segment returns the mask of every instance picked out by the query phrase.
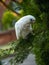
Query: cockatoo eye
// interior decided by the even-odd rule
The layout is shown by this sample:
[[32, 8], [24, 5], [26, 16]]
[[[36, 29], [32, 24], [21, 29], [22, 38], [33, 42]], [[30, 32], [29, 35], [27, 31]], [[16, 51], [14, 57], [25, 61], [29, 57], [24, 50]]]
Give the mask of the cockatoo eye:
[[33, 21], [33, 19], [30, 19], [30, 21]]
[[36, 20], [31, 18], [30, 21], [30, 23], [34, 23], [35, 21]]

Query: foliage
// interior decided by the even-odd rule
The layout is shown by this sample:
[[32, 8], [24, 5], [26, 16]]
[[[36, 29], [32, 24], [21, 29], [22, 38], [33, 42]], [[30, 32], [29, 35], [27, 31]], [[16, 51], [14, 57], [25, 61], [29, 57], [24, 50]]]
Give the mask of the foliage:
[[[48, 7], [49, 1], [48, 0], [44, 0], [38, 1], [40, 0], [34, 0], [36, 4], [37, 4], [39, 9], [40, 9], [41, 13], [42, 14], [38, 14], [40, 15], [40, 19], [42, 20], [39, 20], [43, 22], [39, 23], [43, 25], [40, 25], [42, 26], [40, 30], [39, 31], [42, 29], [44, 30], [40, 33], [38, 33], [40, 34], [36, 36], [33, 42], [34, 44], [34, 49], [33, 47], [34, 51], [34, 52], [36, 55], [37, 64], [40, 65], [49, 65], [49, 47], [48, 49], [49, 45], [49, 21], [48, 23], [49, 19], [49, 15], [48, 17], [49, 13], [48, 10], [49, 12], [49, 5]], [[44, 25], [44, 29], [43, 27]], [[39, 26], [39, 27], [40, 27], [40, 26]]]
[[[23, 63], [23, 61], [25, 58], [27, 58], [28, 54], [31, 53], [32, 47], [33, 47], [32, 42], [33, 41], [33, 35], [31, 33], [26, 38], [26, 39], [21, 39], [17, 42], [17, 45], [14, 47], [14, 50], [16, 52], [15, 59], [14, 59], [16, 61], [16, 63]], [[30, 37], [32, 37], [30, 38]], [[31, 38], [32, 38], [32, 39]]]
[[10, 12], [12, 11], [6, 11], [3, 15], [2, 21], [3, 27], [4, 25], [3, 29], [8, 29], [9, 27], [13, 27], [12, 23], [14, 22], [12, 21], [16, 21], [16, 17]]
[[49, 52], [48, 54], [49, 50], [49, 31], [44, 31], [42, 32], [35, 36], [37, 37], [34, 38], [33, 45], [33, 51], [36, 55], [36, 57], [37, 65], [48, 65], [49, 63]]
[[14, 49], [10, 48], [8, 49], [4, 49], [6, 50], [0, 49], [0, 59], [2, 59], [7, 57], [13, 54], [14, 54]]

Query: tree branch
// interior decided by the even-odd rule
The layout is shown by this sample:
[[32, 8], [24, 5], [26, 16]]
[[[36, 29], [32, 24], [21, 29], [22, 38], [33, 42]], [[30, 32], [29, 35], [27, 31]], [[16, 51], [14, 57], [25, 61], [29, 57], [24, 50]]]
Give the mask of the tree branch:
[[10, 10], [17, 15], [21, 15], [17, 12], [16, 12], [7, 5], [1, 0], [0, 1], [6, 8]]

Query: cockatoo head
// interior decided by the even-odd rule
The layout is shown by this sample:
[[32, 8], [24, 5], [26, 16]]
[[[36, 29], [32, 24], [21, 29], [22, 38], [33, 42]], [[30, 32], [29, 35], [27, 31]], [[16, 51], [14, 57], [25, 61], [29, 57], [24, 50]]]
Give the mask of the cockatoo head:
[[34, 23], [36, 19], [35, 18], [35, 17], [31, 15], [27, 15], [26, 17], [27, 19], [30, 23]]

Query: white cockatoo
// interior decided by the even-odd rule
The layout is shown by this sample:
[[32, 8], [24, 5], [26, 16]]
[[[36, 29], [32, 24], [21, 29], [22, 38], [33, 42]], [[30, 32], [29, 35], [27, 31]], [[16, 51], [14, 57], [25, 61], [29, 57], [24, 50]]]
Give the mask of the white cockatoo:
[[31, 15], [27, 15], [23, 17], [18, 20], [15, 24], [15, 29], [17, 40], [21, 38], [21, 37], [24, 38], [32, 31], [32, 27], [31, 24], [35, 22], [35, 17]]

